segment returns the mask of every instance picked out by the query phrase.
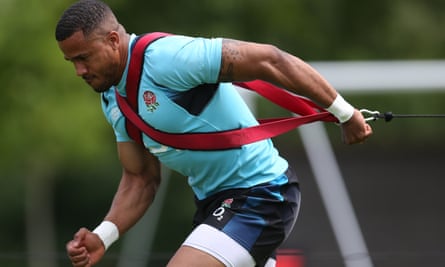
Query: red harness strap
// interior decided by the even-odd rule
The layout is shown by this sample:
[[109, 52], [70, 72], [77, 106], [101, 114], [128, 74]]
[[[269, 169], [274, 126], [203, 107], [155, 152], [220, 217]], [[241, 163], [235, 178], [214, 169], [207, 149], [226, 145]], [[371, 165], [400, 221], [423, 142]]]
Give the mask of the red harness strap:
[[127, 131], [130, 137], [137, 142], [142, 144], [142, 132], [157, 142], [172, 147], [179, 149], [198, 150], [215, 150], [239, 148], [243, 145], [274, 137], [294, 129], [300, 125], [316, 121], [335, 122], [339, 122], [336, 118], [328, 112], [309, 100], [296, 95], [263, 81], [258, 80], [247, 82], [239, 82], [234, 84], [241, 87], [255, 91], [272, 102], [301, 116], [297, 117], [275, 118], [259, 120], [260, 124], [252, 127], [217, 132], [201, 133], [170, 133], [161, 131], [156, 129], [143, 120], [138, 114], [138, 101], [137, 101], [140, 79], [144, 62], [144, 54], [145, 50], [150, 43], [158, 39], [170, 35], [166, 33], [155, 32], [143, 36], [138, 39], [133, 49], [128, 70], [126, 91], [127, 97], [123, 97], [116, 91], [116, 96], [119, 107], [126, 118], [126, 123]]

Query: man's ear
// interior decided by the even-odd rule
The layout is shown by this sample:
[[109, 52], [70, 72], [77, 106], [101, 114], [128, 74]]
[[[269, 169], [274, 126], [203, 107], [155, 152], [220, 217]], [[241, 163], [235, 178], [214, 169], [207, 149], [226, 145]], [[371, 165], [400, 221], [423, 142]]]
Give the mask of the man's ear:
[[108, 34], [107, 39], [107, 40], [111, 46], [112, 46], [113, 50], [118, 50], [120, 42], [120, 37], [118, 32], [116, 31], [112, 31]]

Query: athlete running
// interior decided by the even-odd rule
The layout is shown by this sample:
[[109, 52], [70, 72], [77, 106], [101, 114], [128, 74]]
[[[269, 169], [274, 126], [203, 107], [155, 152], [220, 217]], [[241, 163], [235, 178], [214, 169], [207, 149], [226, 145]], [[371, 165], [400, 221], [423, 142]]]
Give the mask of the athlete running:
[[[179, 150], [159, 143], [147, 136], [143, 136], [143, 145], [134, 142], [126, 131], [124, 118], [116, 102], [115, 90], [125, 97], [129, 61], [133, 45], [138, 36], [127, 32], [117, 19], [108, 5], [97, 0], [82, 0], [71, 5], [62, 15], [56, 27], [56, 39], [65, 59], [74, 64], [76, 74], [83, 79], [97, 92], [101, 94], [103, 111], [115, 132], [119, 156], [123, 169], [122, 177], [110, 209], [102, 222], [92, 231], [82, 227], [66, 245], [67, 253], [74, 267], [91, 266], [99, 262], [108, 247], [127, 231], [140, 219], [152, 202], [161, 181], [160, 163], [188, 177], [188, 182], [196, 197], [196, 211], [193, 230], [170, 260], [168, 266], [220, 267], [227, 266], [245, 267], [262, 266], [275, 266], [274, 253], [291, 231], [296, 220], [300, 204], [300, 193], [296, 175], [285, 159], [281, 157], [270, 139], [257, 142], [234, 149], [211, 151]], [[158, 130], [175, 133], [213, 132], [248, 127], [258, 123], [231, 83], [235, 81], [264, 80], [309, 98], [324, 107], [339, 119], [345, 144], [361, 143], [372, 134], [372, 130], [358, 110], [345, 101], [323, 77], [302, 60], [271, 45], [219, 38], [201, 38], [173, 35], [156, 40], [146, 49], [142, 75], [139, 90], [139, 111], [142, 118]]]

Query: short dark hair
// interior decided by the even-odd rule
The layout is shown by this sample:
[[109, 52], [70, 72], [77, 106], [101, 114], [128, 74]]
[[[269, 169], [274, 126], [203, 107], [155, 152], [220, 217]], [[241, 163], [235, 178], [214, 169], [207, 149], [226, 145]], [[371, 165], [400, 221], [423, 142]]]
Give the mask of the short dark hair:
[[67, 9], [65, 10], [56, 26], [55, 36], [57, 41], [62, 41], [68, 38], [76, 32], [82, 30], [83, 34], [86, 36], [93, 32], [105, 19], [108, 15], [113, 14], [112, 10], [108, 5], [101, 1], [95, 0], [80, 0], [72, 5]]

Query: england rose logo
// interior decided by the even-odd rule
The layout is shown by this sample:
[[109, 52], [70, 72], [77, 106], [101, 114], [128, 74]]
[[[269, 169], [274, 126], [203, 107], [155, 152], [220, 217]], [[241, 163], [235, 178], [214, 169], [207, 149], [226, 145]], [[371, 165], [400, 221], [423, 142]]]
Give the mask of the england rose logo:
[[147, 108], [148, 111], [151, 112], [155, 111], [157, 107], [159, 104], [156, 99], [156, 95], [153, 92], [149, 91], [145, 91], [143, 95], [143, 99]]

